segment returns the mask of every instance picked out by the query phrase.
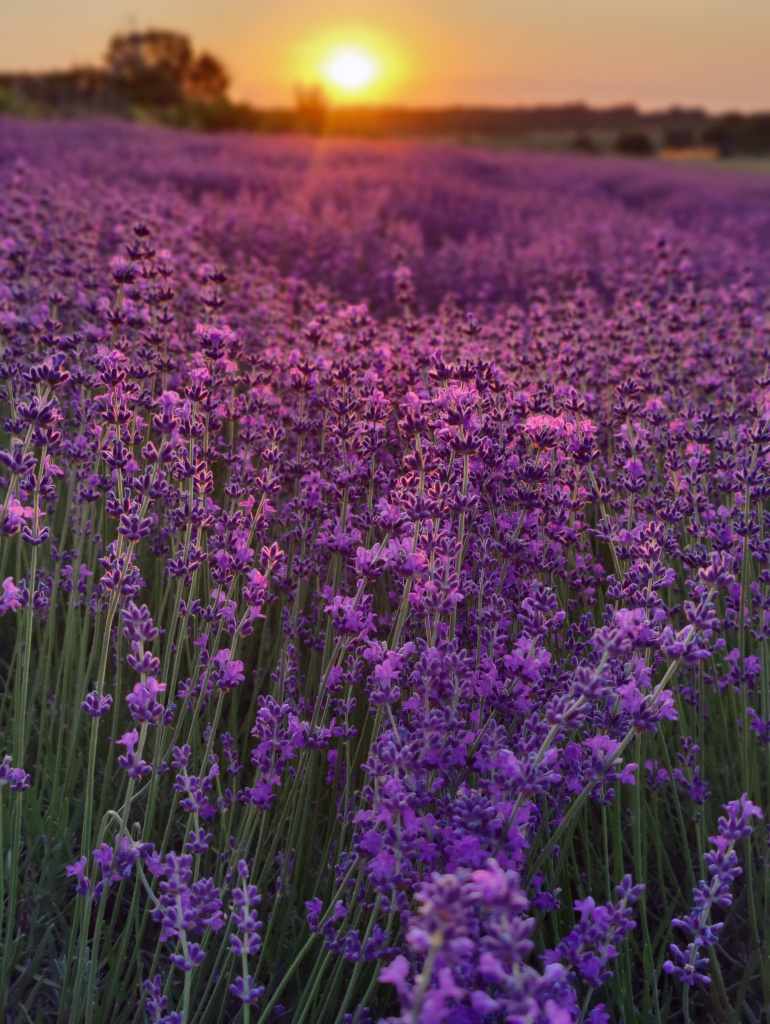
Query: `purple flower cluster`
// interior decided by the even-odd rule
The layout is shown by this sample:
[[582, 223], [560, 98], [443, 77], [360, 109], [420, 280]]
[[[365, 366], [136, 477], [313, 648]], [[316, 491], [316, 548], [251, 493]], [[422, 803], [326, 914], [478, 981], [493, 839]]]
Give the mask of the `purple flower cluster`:
[[21, 768], [14, 768], [12, 765], [12, 759], [10, 755], [5, 755], [0, 765], [0, 786], [8, 785], [11, 792], [23, 792], [30, 788], [30, 776]]
[[[530, 903], [521, 890], [521, 880], [515, 871], [503, 871], [493, 858], [485, 868], [446, 876], [434, 873], [430, 881], [421, 884], [416, 897], [421, 907], [408, 925], [405, 938], [412, 953], [423, 965], [415, 975], [406, 957], [400, 954], [380, 973], [380, 981], [394, 983], [402, 1003], [402, 1015], [388, 1020], [405, 1024], [416, 1021], [433, 1024], [445, 1021], [500, 1020], [523, 1024], [528, 1021], [556, 1023], [575, 1020], [576, 993], [570, 985], [567, 969], [559, 961], [573, 947], [571, 959], [582, 961], [581, 972], [595, 980], [595, 969], [586, 963], [592, 958], [601, 963], [617, 953], [608, 938], [629, 928], [626, 911], [608, 906], [603, 915], [593, 914], [595, 903], [582, 909], [581, 936], [573, 935], [559, 948], [546, 954], [543, 972], [527, 964], [533, 945], [531, 937], [536, 920], [524, 916]], [[589, 1018], [594, 1021], [602, 1019], [600, 1006]], [[593, 921], [586, 927], [589, 915]]]

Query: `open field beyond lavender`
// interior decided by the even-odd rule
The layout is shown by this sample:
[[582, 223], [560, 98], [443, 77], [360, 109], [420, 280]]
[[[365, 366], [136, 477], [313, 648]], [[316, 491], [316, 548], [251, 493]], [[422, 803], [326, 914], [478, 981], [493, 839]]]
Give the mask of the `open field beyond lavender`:
[[55, 124], [0, 120], [0, 812], [0, 1012], [8, 1022], [300, 1024], [494, 1024], [766, 1022], [770, 997], [770, 850], [770, 521], [770, 179], [673, 167], [431, 146], [196, 136], [106, 122]]

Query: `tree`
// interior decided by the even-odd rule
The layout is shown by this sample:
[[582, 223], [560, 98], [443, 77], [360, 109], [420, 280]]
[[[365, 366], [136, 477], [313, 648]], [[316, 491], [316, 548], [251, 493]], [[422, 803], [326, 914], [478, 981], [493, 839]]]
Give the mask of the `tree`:
[[223, 96], [229, 83], [226, 71], [217, 59], [205, 53], [195, 58], [189, 39], [184, 34], [163, 30], [151, 30], [112, 37], [107, 55], [107, 67], [118, 89], [129, 102], [150, 106], [168, 106], [190, 100], [212, 101]]
[[222, 64], [215, 58], [206, 52], [196, 57], [189, 67], [184, 82], [184, 89], [186, 98], [205, 102], [211, 102], [223, 97], [229, 85], [229, 78]]

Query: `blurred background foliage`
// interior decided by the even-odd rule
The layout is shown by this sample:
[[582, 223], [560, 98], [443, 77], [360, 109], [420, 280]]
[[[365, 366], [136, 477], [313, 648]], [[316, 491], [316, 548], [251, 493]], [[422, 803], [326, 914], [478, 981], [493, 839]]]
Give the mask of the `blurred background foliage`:
[[108, 45], [103, 66], [42, 73], [0, 73], [0, 114], [49, 117], [116, 116], [202, 131], [300, 132], [307, 134], [375, 138], [440, 138], [467, 143], [553, 151], [567, 150], [592, 155], [610, 153], [639, 157], [656, 155], [706, 160], [721, 158], [760, 158], [770, 155], [770, 113], [712, 115], [701, 109], [676, 107], [644, 113], [631, 104], [598, 109], [579, 103], [551, 106], [496, 108], [466, 106], [428, 109], [392, 106], [332, 105], [320, 85], [297, 87], [294, 107], [264, 109], [229, 98], [229, 74], [221, 59], [205, 51], [196, 53], [187, 35], [167, 29], [114, 35]]

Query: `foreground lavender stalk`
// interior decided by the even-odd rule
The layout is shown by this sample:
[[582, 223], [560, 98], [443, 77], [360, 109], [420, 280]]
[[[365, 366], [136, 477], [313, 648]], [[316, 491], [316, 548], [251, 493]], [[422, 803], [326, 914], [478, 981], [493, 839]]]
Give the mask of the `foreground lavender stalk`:
[[692, 937], [684, 950], [674, 943], [669, 946], [674, 958], [663, 963], [663, 969], [691, 988], [700, 982], [709, 984], [710, 978], [704, 972], [709, 962], [706, 950], [717, 943], [724, 922], [711, 923], [709, 919], [714, 907], [726, 908], [732, 904], [731, 886], [742, 872], [734, 847], [737, 840], [751, 835], [751, 817], [762, 818], [762, 811], [744, 795], [740, 799], [725, 805], [728, 816], [719, 818], [717, 835], [709, 838], [714, 848], [703, 855], [711, 881], [700, 880], [698, 888], [693, 890], [694, 909], [682, 919], [673, 919], [672, 924]]

